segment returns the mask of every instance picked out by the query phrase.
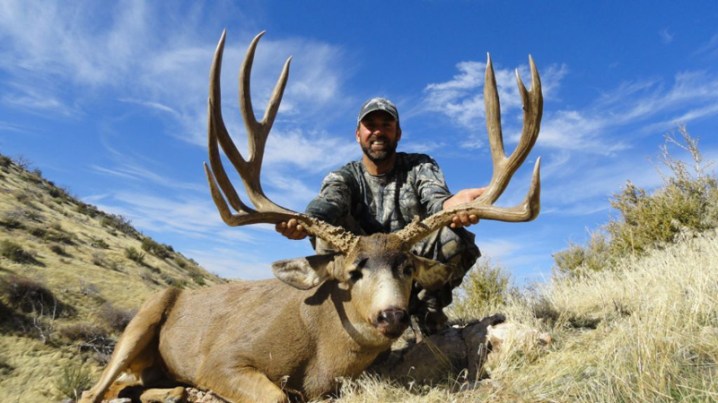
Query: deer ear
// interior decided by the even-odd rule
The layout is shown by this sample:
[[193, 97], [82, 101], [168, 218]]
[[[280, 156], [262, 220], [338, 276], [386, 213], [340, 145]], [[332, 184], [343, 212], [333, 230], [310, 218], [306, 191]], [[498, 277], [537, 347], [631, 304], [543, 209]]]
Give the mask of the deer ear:
[[415, 279], [423, 288], [431, 290], [438, 288], [443, 285], [449, 280], [453, 270], [450, 266], [444, 264], [434, 260], [414, 255], [415, 263]]
[[272, 264], [272, 270], [275, 276], [283, 282], [297, 289], [306, 290], [313, 288], [330, 279], [334, 279], [334, 268], [342, 255], [314, 255], [312, 256], [277, 261]]

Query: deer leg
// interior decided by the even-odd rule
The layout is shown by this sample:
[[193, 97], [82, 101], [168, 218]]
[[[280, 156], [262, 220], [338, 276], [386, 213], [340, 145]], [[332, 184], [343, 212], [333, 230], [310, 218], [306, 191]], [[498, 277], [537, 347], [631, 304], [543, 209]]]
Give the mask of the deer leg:
[[216, 370], [212, 373], [212, 377], [201, 382], [203, 386], [225, 399], [236, 403], [253, 402], [287, 402], [288, 398], [284, 391], [275, 384], [263, 373], [253, 368], [228, 368], [225, 370]]
[[166, 313], [172, 306], [179, 292], [177, 289], [167, 289], [156, 295], [145, 303], [127, 326], [117, 344], [110, 360], [99, 380], [90, 390], [83, 392], [80, 403], [95, 403], [101, 401], [110, 385], [121, 373], [129, 368], [140, 375], [148, 367], [152, 365], [154, 360], [146, 358], [157, 355], [157, 346], [149, 345], [152, 341], [156, 342], [158, 334]]

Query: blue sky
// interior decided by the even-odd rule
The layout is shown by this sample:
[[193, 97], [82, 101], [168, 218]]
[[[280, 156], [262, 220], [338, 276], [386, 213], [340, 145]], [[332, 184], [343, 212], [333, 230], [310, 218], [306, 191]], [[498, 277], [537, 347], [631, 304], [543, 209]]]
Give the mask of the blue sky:
[[545, 101], [541, 135], [531, 155], [497, 204], [511, 206], [524, 196], [535, 157], [542, 156], [542, 214], [529, 224], [482, 222], [472, 229], [485, 256], [509, 270], [517, 284], [545, 280], [550, 276], [554, 253], [567, 247], [570, 242], [581, 243], [612, 215], [609, 200], [628, 180], [650, 189], [662, 183], [656, 164], [664, 135], [683, 123], [698, 138], [706, 158], [718, 160], [718, 143], [714, 130], [718, 121], [718, 2], [620, 1], [589, 2], [563, 1], [353, 1], [96, 2], [92, 1], [56, 2], [1, 0], [0, 5], [0, 153], [28, 160], [49, 178], [83, 200], [130, 219], [140, 231], [174, 247], [212, 271], [228, 278], [263, 278], [271, 276], [269, 265], [273, 260], [312, 254], [307, 242], [285, 240], [266, 224], [232, 229], [222, 223], [210, 198], [201, 164], [206, 158], [206, 105], [209, 68], [213, 51], [223, 29], [228, 31], [222, 77], [224, 118], [239, 147], [245, 147], [244, 130], [237, 108], [237, 71], [248, 43], [257, 32], [267, 31], [258, 48], [252, 78], [254, 106], [259, 116], [287, 56], [293, 56], [288, 88], [268, 144], [263, 173], [264, 190], [275, 202], [302, 211], [328, 171], [361, 156], [353, 137], [358, 107], [365, 99], [379, 95], [391, 98], [399, 106], [404, 134], [399, 146], [402, 151], [430, 153], [442, 167], [452, 190], [488, 184], [492, 171], [484, 124], [482, 90], [486, 53], [490, 51], [499, 84], [507, 149], [512, 149], [521, 127], [520, 103], [512, 72], [518, 69], [528, 86], [527, 61], [531, 53], [541, 73]]

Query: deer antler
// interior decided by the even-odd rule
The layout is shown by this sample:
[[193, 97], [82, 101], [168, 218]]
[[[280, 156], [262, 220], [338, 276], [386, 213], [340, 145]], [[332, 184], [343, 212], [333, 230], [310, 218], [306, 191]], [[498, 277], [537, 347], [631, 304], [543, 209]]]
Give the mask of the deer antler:
[[[240, 85], [239, 90], [241, 111], [247, 131], [248, 143], [248, 158], [244, 158], [236, 147], [229, 134], [223, 121], [221, 110], [220, 72], [226, 32], [223, 32], [216, 49], [210, 73], [210, 82], [208, 108], [208, 143], [211, 170], [205, 162], [204, 166], [213, 199], [224, 222], [232, 227], [258, 223], [276, 223], [295, 218], [305, 226], [307, 232], [326, 241], [340, 252], [347, 252], [357, 239], [355, 235], [341, 228], [282, 207], [268, 199], [262, 189], [260, 179], [261, 166], [267, 138], [277, 113], [287, 81], [291, 58], [288, 58], [278, 79], [262, 120], [257, 122], [252, 106], [250, 92], [250, 75], [256, 47], [264, 32], [257, 35], [250, 44], [240, 71]], [[242, 201], [230, 181], [222, 164], [218, 144], [241, 177], [246, 192], [255, 209], [248, 206]], [[233, 214], [230, 210], [227, 201], [237, 213]]]
[[524, 161], [535, 143], [538, 136], [543, 106], [540, 78], [533, 60], [529, 55], [529, 62], [532, 80], [532, 89], [528, 92], [517, 71], [516, 75], [518, 88], [522, 97], [524, 114], [522, 133], [517, 147], [508, 158], [505, 154], [501, 126], [499, 98], [492, 63], [489, 55], [486, 68], [484, 94], [486, 114], [486, 122], [494, 170], [490, 184], [481, 196], [472, 202], [464, 204], [439, 212], [420, 221], [416, 219], [408, 226], [396, 233], [408, 246], [438, 229], [451, 223], [453, 217], [459, 213], [472, 214], [484, 219], [512, 222], [532, 221], [538, 215], [540, 208], [540, 158], [537, 159], [533, 172], [530, 188], [524, 201], [519, 205], [509, 208], [498, 207], [493, 205], [506, 188], [514, 173]]

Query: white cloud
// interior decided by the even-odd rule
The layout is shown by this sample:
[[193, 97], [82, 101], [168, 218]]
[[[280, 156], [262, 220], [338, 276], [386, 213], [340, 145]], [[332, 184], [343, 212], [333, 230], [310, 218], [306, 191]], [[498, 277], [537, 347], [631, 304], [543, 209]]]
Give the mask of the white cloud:
[[718, 54], [718, 34], [715, 34], [705, 43], [698, 47], [699, 48], [695, 51], [695, 55], [701, 55], [713, 57]]
[[[6, 1], [0, 21], [0, 31], [10, 45], [3, 53], [6, 61], [1, 67], [24, 77], [23, 72], [61, 77], [84, 85], [94, 85], [111, 82], [114, 77], [126, 72], [131, 65], [125, 62], [134, 59], [137, 55], [132, 51], [147, 41], [143, 39], [148, 37], [145, 3], [141, 1], [124, 2], [111, 8], [91, 2], [66, 4], [18, 1]], [[103, 11], [110, 11], [116, 17], [100, 28], [97, 17]]]
[[36, 86], [29, 86], [16, 83], [8, 83], [6, 86], [6, 91], [0, 99], [2, 103], [34, 112], [38, 114], [46, 113], [50, 112], [61, 116], [70, 117], [78, 114], [77, 110], [52, 94], [36, 89]]
[[297, 129], [285, 132], [272, 133], [268, 141], [265, 156], [265, 163], [274, 164], [290, 165], [301, 169], [306, 172], [323, 173], [356, 157], [358, 148], [353, 135], [339, 136], [321, 132], [304, 132]]
[[197, 239], [210, 240], [220, 243], [230, 244], [238, 241], [251, 243], [255, 241], [252, 232], [256, 229], [239, 229], [227, 227], [221, 220], [216, 208], [208, 198], [199, 198], [188, 196], [181, 196], [167, 197], [150, 195], [145, 192], [138, 193], [126, 191], [122, 191], [113, 193], [86, 197], [85, 200], [94, 204], [104, 211], [120, 215], [129, 219], [133, 225], [144, 230], [160, 233], [179, 235], [186, 239]]
[[[274, 131], [313, 121], [318, 113], [325, 109], [327, 104], [340, 97], [337, 93], [343, 80], [340, 73], [341, 53], [339, 49], [324, 43], [296, 39], [292, 40], [274, 40], [264, 37], [258, 45], [252, 70], [251, 89], [254, 112], [258, 121], [263, 118], [266, 105], [276, 83], [284, 61], [290, 55], [297, 54], [293, 60], [287, 87], [275, 123]], [[206, 99], [208, 95], [208, 75], [214, 44], [194, 49], [177, 49], [160, 54], [154, 59], [142, 80], [144, 84], [158, 101], [179, 112], [179, 121], [183, 130], [181, 138], [194, 144], [204, 146], [206, 142]], [[230, 35], [225, 46], [221, 78], [223, 118], [231, 133], [237, 135], [244, 130], [240, 112], [237, 91], [237, 75], [250, 37], [238, 39]]]
[[624, 141], [604, 138], [603, 135], [611, 122], [589, 113], [573, 110], [561, 110], [543, 117], [538, 144], [542, 147], [564, 150], [577, 150], [588, 153], [608, 155], [627, 148], [628, 146]]
[[[456, 68], [460, 71], [450, 80], [445, 82], [428, 84], [424, 90], [425, 94], [423, 102], [425, 111], [441, 113], [469, 132], [470, 136], [464, 145], [468, 148], [475, 148], [483, 143], [475, 138], [477, 130], [482, 130], [485, 112], [483, 95], [484, 75], [486, 68], [486, 62], [465, 61], [457, 64]], [[516, 80], [517, 72], [529, 90], [531, 89], [531, 79], [529, 70], [527, 65], [522, 65], [516, 71], [494, 67], [495, 75], [502, 113], [507, 116], [521, 109], [522, 103]], [[551, 96], [557, 89], [561, 80], [567, 72], [567, 68], [563, 66], [549, 66], [543, 74], [541, 80], [544, 97]]]
[[491, 238], [493, 239], [482, 239], [480, 243], [481, 247], [482, 255], [486, 256], [490, 256], [492, 260], [498, 259], [499, 260], [507, 259], [513, 254], [523, 248], [522, 244], [514, 240]]
[[272, 275], [270, 262], [265, 262], [257, 259], [257, 254], [250, 252], [246, 252], [238, 248], [213, 248], [208, 250], [200, 249], [190, 249], [184, 252], [187, 256], [191, 256], [194, 259], [209, 271], [218, 275], [224, 278], [233, 279], [252, 279], [271, 278]]
[[[634, 131], [664, 131], [678, 123], [718, 115], [718, 77], [699, 71], [680, 72], [676, 74], [671, 85], [666, 88], [665, 81], [658, 79], [646, 79], [624, 82], [616, 88], [603, 94], [583, 109], [555, 109], [551, 107], [559, 97], [558, 91], [561, 82], [568, 72], [567, 66], [550, 65], [542, 75], [542, 86], [545, 102], [544, 113], [538, 147], [559, 149], [591, 154], [610, 155], [630, 149], [633, 136], [623, 137], [617, 135], [631, 125], [640, 125]], [[423, 103], [426, 111], [442, 113], [465, 130], [466, 134], [461, 146], [468, 149], [484, 147], [483, 121], [484, 117], [483, 95], [480, 90], [483, 85], [483, 75], [486, 64], [482, 62], [466, 61], [456, 64], [458, 72], [450, 81], [426, 85]], [[520, 119], [511, 119], [520, 115], [521, 101], [515, 82], [514, 74], [507, 69], [495, 68], [497, 85], [501, 102], [505, 139], [516, 142], [520, 131]], [[663, 117], [663, 127], [657, 127], [655, 122], [648, 122], [659, 116]], [[529, 77], [527, 66], [520, 66], [521, 77]]]
[[668, 28], [664, 28], [658, 33], [661, 40], [663, 44], [669, 44], [673, 42], [674, 38], [674, 33], [670, 32]]
[[[7, 81], [16, 87], [0, 98], [4, 103], [24, 110], [51, 111], [65, 115], [75, 111], [66, 105], [73, 105], [81, 109], [86, 98], [91, 98], [93, 92], [108, 92], [118, 99], [155, 110], [162, 110], [175, 120], [180, 129], [177, 137], [205, 147], [206, 107], [209, 68], [216, 42], [204, 40], [207, 26], [201, 12], [163, 8], [160, 4], [129, 0], [110, 6], [90, 1], [61, 4], [10, 0], [3, 3], [0, 18], [0, 38], [8, 45], [0, 50], [0, 69], [7, 74]], [[336, 104], [343, 80], [342, 53], [338, 47], [322, 42], [297, 38], [273, 38], [267, 35], [258, 46], [253, 69], [252, 85], [256, 114], [261, 117], [284, 60], [294, 53], [294, 61], [277, 126], [297, 124], [292, 120], [301, 116], [302, 121], [311, 122], [330, 102]], [[223, 78], [227, 111], [237, 115], [237, 74], [251, 35], [229, 32], [225, 52]], [[162, 23], [183, 12], [181, 24]]]

